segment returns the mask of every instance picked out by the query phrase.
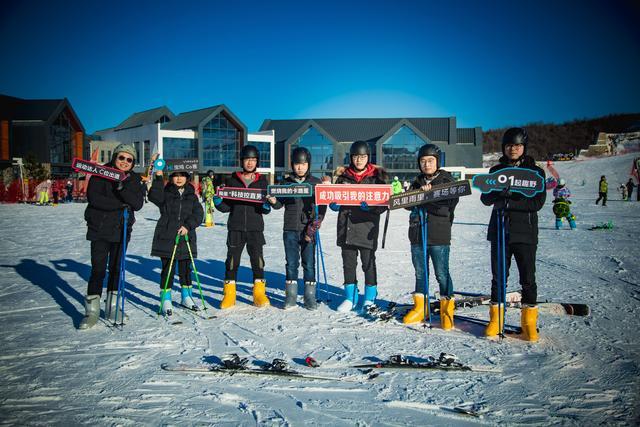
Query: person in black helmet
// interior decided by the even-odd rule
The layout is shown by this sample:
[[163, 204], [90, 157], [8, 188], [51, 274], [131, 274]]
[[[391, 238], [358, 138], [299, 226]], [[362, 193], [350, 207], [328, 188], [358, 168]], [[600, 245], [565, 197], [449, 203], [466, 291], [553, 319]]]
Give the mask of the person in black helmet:
[[[338, 311], [347, 312], [357, 307], [358, 294], [356, 270], [358, 253], [359, 253], [365, 278], [365, 288], [363, 309], [374, 303], [377, 295], [377, 278], [375, 253], [377, 248], [379, 229], [380, 215], [388, 208], [380, 206], [369, 206], [366, 202], [362, 202], [360, 206], [340, 206], [335, 203], [328, 205], [332, 210], [339, 211], [337, 226], [337, 245], [341, 247], [343, 264], [345, 300], [339, 305]], [[370, 163], [371, 155], [369, 145], [366, 141], [355, 141], [350, 148], [350, 166], [338, 168], [336, 172], [337, 178], [335, 184], [386, 184], [388, 180], [387, 175], [383, 168]]]
[[[314, 244], [316, 231], [320, 228], [321, 223], [326, 211], [326, 206], [318, 206], [318, 214], [316, 218], [316, 207], [313, 196], [309, 197], [287, 197], [279, 198], [273, 208], [278, 209], [284, 205], [285, 209], [284, 216], [283, 233], [286, 261], [285, 304], [284, 309], [297, 306], [298, 272], [300, 261], [302, 261], [304, 288], [304, 307], [310, 310], [317, 310], [316, 293]], [[322, 182], [318, 178], [311, 175], [310, 171], [312, 162], [311, 154], [307, 148], [298, 146], [291, 151], [291, 157], [290, 161], [292, 173], [283, 180], [282, 184], [295, 184], [306, 183], [313, 187]]]
[[[483, 204], [494, 207], [490, 220], [487, 237], [491, 244], [492, 285], [491, 294], [490, 321], [485, 331], [485, 336], [496, 336], [499, 331], [499, 324], [503, 324], [504, 307], [498, 305], [498, 292], [497, 267], [498, 263], [497, 244], [497, 209], [504, 208], [505, 213], [506, 257], [506, 266], [507, 278], [512, 256], [516, 260], [522, 288], [522, 301], [521, 320], [524, 340], [537, 341], [537, 288], [535, 276], [535, 267], [538, 238], [538, 212], [545, 203], [546, 195], [544, 191], [530, 198], [505, 189], [499, 192], [492, 192], [480, 195]], [[545, 180], [546, 176], [543, 170], [537, 166], [534, 159], [526, 154], [529, 136], [524, 128], [509, 128], [503, 136], [502, 143], [503, 156], [499, 159], [499, 164], [492, 167], [490, 173], [509, 167], [526, 168], [536, 171]]]
[[148, 194], [149, 200], [159, 208], [161, 214], [155, 229], [152, 245], [151, 255], [160, 257], [162, 265], [160, 287], [161, 308], [163, 313], [168, 316], [172, 315], [172, 305], [171, 292], [176, 264], [177, 264], [181, 288], [181, 305], [192, 310], [198, 310], [192, 294], [191, 265], [190, 255], [184, 238], [180, 240], [174, 256], [173, 264], [170, 266], [177, 233], [183, 236], [188, 235], [189, 243], [193, 256], [197, 258], [197, 243], [196, 228], [201, 224], [204, 213], [193, 186], [190, 182], [190, 174], [186, 171], [173, 171], [169, 177], [169, 182], [165, 185], [162, 170], [157, 170], [150, 190]]
[[[421, 216], [426, 215], [427, 223], [427, 256], [431, 258], [440, 292], [440, 317], [442, 329], [452, 329], [455, 304], [453, 297], [453, 284], [449, 271], [449, 262], [451, 231], [455, 208], [458, 202], [458, 198], [425, 203], [411, 209], [408, 234], [411, 245], [412, 262], [415, 270], [415, 291], [413, 295], [414, 307], [403, 318], [404, 324], [411, 324], [421, 322], [425, 317], [425, 298], [428, 291], [425, 287], [425, 256], [423, 246]], [[424, 191], [429, 191], [433, 185], [450, 183], [455, 181], [451, 174], [441, 168], [441, 150], [435, 144], [425, 144], [419, 150], [417, 158], [418, 167], [421, 173], [417, 176], [412, 185], [411, 190], [420, 189]]]
[[[221, 303], [221, 309], [226, 309], [235, 305], [236, 299], [236, 278], [242, 252], [246, 244], [252, 268], [254, 284], [253, 289], [253, 304], [258, 307], [268, 306], [270, 302], [266, 294], [266, 282], [264, 276], [264, 268], [263, 247], [265, 243], [263, 215], [269, 213], [272, 205], [277, 203], [276, 198], [270, 197], [262, 204], [237, 200], [224, 199], [214, 195], [214, 203], [217, 209], [222, 212], [230, 212], [227, 222], [228, 233], [227, 242], [228, 249], [227, 253], [225, 277], [223, 288], [223, 299]], [[254, 145], [245, 145], [240, 151], [240, 159], [242, 170], [234, 173], [226, 180], [225, 185], [229, 187], [254, 188], [267, 190], [267, 178], [256, 171], [259, 161], [259, 151]]]

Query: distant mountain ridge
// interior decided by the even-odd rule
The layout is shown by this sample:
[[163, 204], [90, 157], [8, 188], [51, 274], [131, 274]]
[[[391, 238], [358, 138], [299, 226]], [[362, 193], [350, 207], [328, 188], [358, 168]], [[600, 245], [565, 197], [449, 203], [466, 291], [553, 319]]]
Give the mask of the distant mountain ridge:
[[[599, 132], [618, 133], [636, 131], [640, 130], [640, 113], [630, 113], [628, 114], [614, 114], [597, 118], [587, 119], [579, 119], [559, 124], [535, 122], [524, 125], [529, 135], [530, 146], [528, 153], [539, 160], [545, 159], [554, 153], [576, 153], [581, 149], [587, 148], [590, 144], [594, 144]], [[508, 127], [503, 128], [486, 130], [483, 134], [484, 143], [483, 148], [484, 153], [501, 152], [501, 137]]]

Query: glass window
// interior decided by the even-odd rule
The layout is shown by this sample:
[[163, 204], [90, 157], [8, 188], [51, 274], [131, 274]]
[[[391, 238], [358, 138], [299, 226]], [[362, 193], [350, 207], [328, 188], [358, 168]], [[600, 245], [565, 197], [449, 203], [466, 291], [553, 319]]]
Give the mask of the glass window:
[[50, 128], [50, 163], [67, 163], [71, 161], [71, 140], [74, 130], [65, 112], [63, 111], [52, 124]]
[[428, 142], [419, 137], [416, 133], [407, 126], [403, 125], [386, 141], [382, 144], [383, 164], [386, 169], [417, 169], [417, 164], [416, 157], [420, 147]]
[[265, 142], [249, 141], [248, 144], [253, 145], [257, 148], [260, 154], [259, 167], [264, 168], [270, 168], [270, 148], [271, 144], [269, 142]]
[[198, 158], [198, 154], [197, 141], [192, 138], [179, 138], [165, 137], [163, 140], [163, 157], [166, 159], [191, 159]]
[[145, 140], [144, 143], [144, 156], [141, 163], [144, 162], [144, 164], [148, 163], [149, 162], [151, 157], [150, 150], [150, 142], [149, 140]]
[[203, 126], [202, 134], [200, 139], [202, 146], [202, 157], [201, 162], [202, 166], [207, 168], [214, 167], [236, 167], [240, 164], [238, 158], [239, 152], [239, 148], [241, 144], [242, 132], [237, 128], [221, 113]]
[[140, 150], [140, 143], [139, 141], [135, 141], [134, 143], [134, 147], [136, 152], [136, 160], [135, 164], [138, 165], [141, 163]]
[[[295, 143], [291, 145], [291, 151], [298, 146], [302, 146], [306, 148], [310, 151], [312, 160], [311, 171], [313, 173], [320, 173], [333, 170], [333, 143], [316, 129], [311, 126], [306, 132], [297, 139]], [[290, 152], [286, 162], [287, 167], [289, 164]]]

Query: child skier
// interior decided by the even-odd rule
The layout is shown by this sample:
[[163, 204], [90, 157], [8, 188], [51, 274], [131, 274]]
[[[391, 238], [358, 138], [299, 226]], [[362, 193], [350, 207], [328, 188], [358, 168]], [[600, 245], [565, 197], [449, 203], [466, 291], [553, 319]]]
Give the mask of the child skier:
[[[360, 206], [339, 206], [334, 202], [328, 206], [334, 211], [339, 211], [337, 226], [337, 245], [341, 247], [343, 263], [344, 283], [344, 291], [345, 299], [338, 307], [338, 312], [348, 312], [356, 307], [358, 300], [358, 294], [356, 270], [358, 253], [359, 253], [365, 278], [365, 287], [363, 309], [374, 304], [377, 293], [377, 278], [375, 254], [378, 242], [380, 215], [388, 208], [379, 206], [369, 206], [366, 202], [362, 202]], [[336, 184], [387, 184], [387, 175], [383, 168], [370, 163], [371, 154], [368, 143], [364, 141], [355, 141], [350, 148], [350, 165], [346, 168], [342, 167], [337, 170]]]
[[[315, 233], [319, 229], [326, 210], [326, 206], [319, 206], [317, 218], [315, 209], [314, 196], [298, 198], [285, 197], [279, 198], [273, 208], [278, 209], [284, 205], [285, 209], [284, 215], [283, 236], [286, 258], [285, 309], [295, 307], [297, 302], [298, 276], [298, 271], [301, 259], [302, 263], [304, 286], [304, 307], [310, 310], [317, 310], [315, 271], [315, 256], [314, 251]], [[322, 181], [310, 174], [311, 162], [311, 154], [306, 147], [296, 147], [291, 153], [290, 163], [293, 173], [283, 180], [283, 184], [298, 184], [305, 183], [314, 187]]]
[[[228, 234], [227, 239], [227, 256], [225, 264], [226, 269], [223, 290], [223, 298], [220, 309], [228, 309], [236, 304], [236, 278], [242, 253], [245, 246], [249, 255], [253, 274], [253, 304], [258, 307], [268, 306], [270, 302], [266, 294], [266, 282], [264, 276], [264, 270], [263, 247], [265, 243], [263, 215], [269, 213], [272, 205], [278, 202], [275, 198], [270, 197], [262, 204], [239, 200], [225, 200], [218, 196], [214, 196], [214, 205], [222, 212], [231, 212], [227, 221]], [[226, 186], [235, 187], [253, 188], [267, 190], [267, 179], [256, 171], [259, 161], [259, 153], [257, 147], [250, 145], [245, 145], [240, 151], [240, 159], [242, 170], [235, 173], [226, 180]]]
[[[425, 316], [425, 298], [428, 291], [425, 287], [425, 255], [423, 250], [421, 217], [426, 215], [427, 225], [427, 254], [431, 259], [440, 290], [440, 313], [441, 325], [443, 329], [452, 329], [455, 304], [453, 297], [453, 284], [449, 272], [449, 262], [451, 231], [455, 208], [458, 202], [458, 198], [452, 199], [427, 203], [411, 209], [409, 232], [412, 261], [415, 271], [415, 279], [414, 308], [403, 317], [404, 324], [412, 324], [422, 321]], [[451, 174], [440, 168], [441, 151], [435, 144], [425, 144], [419, 149], [417, 161], [420, 172], [413, 183], [410, 189], [421, 189], [428, 192], [432, 185], [444, 184], [456, 181]]]
[[559, 179], [557, 187], [553, 191], [554, 200], [553, 201], [553, 211], [556, 217], [555, 225], [556, 229], [562, 228], [562, 219], [566, 217], [572, 230], [576, 228], [575, 217], [570, 210], [571, 201], [568, 200], [571, 195], [570, 190], [566, 186], [566, 182], [563, 178]]
[[160, 257], [162, 266], [160, 285], [160, 294], [161, 308], [164, 315], [168, 316], [172, 315], [172, 303], [171, 292], [176, 264], [177, 264], [181, 288], [181, 305], [192, 310], [199, 310], [192, 297], [191, 258], [184, 236], [180, 239], [173, 258], [176, 235], [187, 236], [193, 257], [197, 257], [197, 242], [196, 229], [203, 221], [203, 209], [195, 192], [195, 188], [189, 183], [190, 175], [187, 171], [172, 172], [169, 177], [169, 181], [165, 186], [162, 170], [157, 170], [148, 196], [149, 200], [159, 208], [161, 215], [156, 226], [150, 255]]
[[111, 161], [105, 166], [114, 167], [128, 174], [126, 180], [119, 182], [114, 182], [96, 175], [90, 178], [86, 193], [88, 204], [84, 215], [88, 228], [86, 240], [91, 241], [91, 271], [85, 303], [86, 314], [79, 326], [80, 330], [93, 327], [97, 322], [100, 312], [99, 304], [108, 262], [109, 268], [105, 317], [111, 321], [116, 321], [116, 307], [123, 234], [123, 211], [128, 208], [129, 212], [127, 227], [127, 241], [130, 240], [132, 226], [135, 221], [134, 211], [140, 210], [143, 205], [143, 197], [140, 175], [132, 171], [136, 153], [132, 145], [120, 144], [115, 148]]
[[[506, 242], [505, 259], [507, 278], [512, 256], [515, 257], [520, 277], [520, 283], [522, 287], [522, 299], [521, 322], [524, 339], [528, 341], [538, 341], [537, 326], [537, 288], [535, 276], [535, 263], [538, 239], [538, 219], [537, 212], [543, 207], [546, 197], [546, 191], [529, 198], [505, 189], [499, 192], [496, 191], [481, 195], [481, 200], [484, 205], [493, 207], [487, 237], [491, 244], [492, 287], [491, 292], [490, 321], [485, 331], [486, 336], [496, 336], [499, 332], [499, 325], [504, 323], [504, 306], [498, 304], [498, 280], [497, 209], [504, 209]], [[526, 154], [528, 136], [525, 128], [510, 128], [504, 133], [502, 141], [502, 156], [499, 160], [499, 164], [490, 168], [490, 173], [509, 167], [516, 167], [534, 170], [545, 180], [545, 172], [537, 166], [534, 159]]]

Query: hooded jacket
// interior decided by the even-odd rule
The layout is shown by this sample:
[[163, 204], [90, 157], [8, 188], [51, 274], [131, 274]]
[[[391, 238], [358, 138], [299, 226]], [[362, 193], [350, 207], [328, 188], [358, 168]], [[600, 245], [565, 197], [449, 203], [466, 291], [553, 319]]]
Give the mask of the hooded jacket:
[[[186, 184], [181, 195], [178, 187], [171, 182], [165, 185], [162, 176], [155, 176], [148, 194], [148, 199], [159, 208], [161, 215], [155, 228], [152, 246], [151, 255], [163, 258], [170, 258], [172, 254], [178, 229], [183, 226], [188, 229], [189, 244], [194, 257], [197, 257], [197, 238], [195, 230], [203, 221], [204, 212], [192, 184]], [[181, 238], [175, 257], [179, 260], [190, 258], [185, 240]]]

